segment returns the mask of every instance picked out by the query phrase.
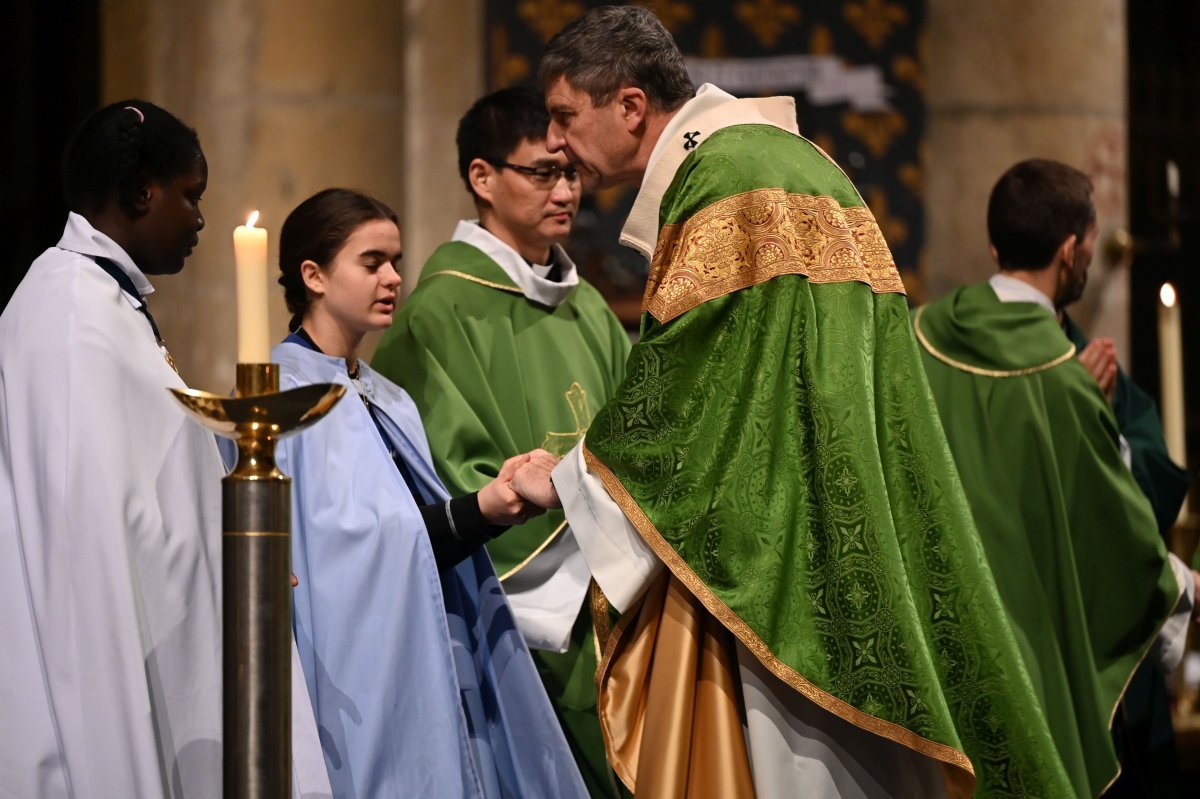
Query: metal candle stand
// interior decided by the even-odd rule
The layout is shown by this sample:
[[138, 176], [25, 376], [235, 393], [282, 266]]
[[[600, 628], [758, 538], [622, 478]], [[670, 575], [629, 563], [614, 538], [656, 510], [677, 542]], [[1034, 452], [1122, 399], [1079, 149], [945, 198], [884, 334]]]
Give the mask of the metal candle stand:
[[237, 364], [237, 390], [233, 398], [192, 390], [171, 390], [189, 414], [209, 429], [236, 442], [239, 457], [235, 468], [223, 480], [223, 562], [224, 796], [228, 799], [264, 799], [291, 796], [291, 688], [290, 479], [276, 468], [274, 443], [283, 437], [300, 431], [322, 418], [345, 393], [344, 385], [316, 384], [280, 392], [278, 364]]

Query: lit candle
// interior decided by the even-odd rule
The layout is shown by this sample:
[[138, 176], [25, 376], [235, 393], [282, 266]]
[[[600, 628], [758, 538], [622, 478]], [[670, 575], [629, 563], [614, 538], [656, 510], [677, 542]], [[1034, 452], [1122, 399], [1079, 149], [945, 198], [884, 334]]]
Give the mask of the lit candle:
[[1162, 416], [1164, 435], [1171, 458], [1178, 464], [1186, 465], [1186, 453], [1181, 321], [1180, 310], [1174, 286], [1166, 282], [1160, 289], [1160, 305], [1158, 309], [1158, 325], [1161, 385], [1160, 409]]
[[237, 303], [238, 363], [268, 363], [270, 359], [270, 349], [268, 327], [267, 235], [266, 229], [254, 227], [259, 215], [257, 210], [250, 214], [245, 226], [237, 226], [233, 234], [236, 266]]

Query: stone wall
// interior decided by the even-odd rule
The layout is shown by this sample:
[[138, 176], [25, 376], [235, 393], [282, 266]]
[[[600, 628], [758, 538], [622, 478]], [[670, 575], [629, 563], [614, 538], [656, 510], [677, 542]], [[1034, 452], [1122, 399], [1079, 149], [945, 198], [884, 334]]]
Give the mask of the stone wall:
[[[153, 306], [186, 379], [195, 386], [224, 391], [232, 381], [235, 349], [231, 231], [254, 207], [262, 211], [274, 258], [279, 228], [288, 210], [308, 195], [331, 184], [361, 188], [391, 203], [402, 216], [407, 288], [429, 252], [449, 235], [455, 220], [474, 211], [457, 175], [453, 135], [457, 119], [484, 88], [483, 0], [308, 0], [211, 0], [205, 4], [157, 3], [152, 0], [106, 0], [102, 5], [104, 94], [106, 101], [137, 95], [161, 103], [197, 127], [210, 163], [210, 180], [204, 206], [208, 228], [182, 276], [160, 279]], [[1120, 0], [1064, 0], [1051, 4], [1025, 0], [927, 0], [926, 71], [929, 116], [923, 161], [928, 236], [921, 277], [926, 298], [992, 274], [985, 229], [986, 196], [1001, 171], [1022, 158], [1042, 155], [1084, 168], [1096, 181], [1102, 243], [1126, 220], [1126, 4]], [[1127, 277], [1098, 251], [1087, 294], [1074, 313], [1094, 334], [1115, 336], [1120, 354], [1127, 352]], [[271, 307], [271, 333], [277, 340], [286, 333], [287, 315], [278, 291]]]
[[[223, 392], [232, 386], [236, 356], [232, 230], [257, 208], [269, 233], [270, 258], [276, 259], [279, 229], [288, 212], [303, 199], [328, 186], [358, 188], [381, 198], [401, 214], [408, 288], [428, 253], [473, 206], [458, 183], [453, 136], [458, 117], [482, 90], [481, 0], [378, 2], [374, 0], [213, 0], [203, 4], [110, 0], [101, 5], [103, 102], [136, 95], [164, 105], [197, 129], [209, 163], [209, 183], [202, 207], [207, 222], [198, 247], [180, 277], [157, 278], [152, 307], [184, 377], [192, 386]], [[286, 335], [288, 315], [279, 289], [271, 293], [270, 324], [273, 341]]]
[[1128, 352], [1128, 275], [1124, 268], [1113, 268], [1102, 247], [1115, 228], [1127, 226], [1126, 143], [1126, 38], [1125, 3], [1120, 0], [1061, 0], [1052, 4], [1030, 0], [987, 1], [928, 0], [928, 125], [923, 167], [926, 185], [927, 251], [922, 273], [928, 299], [936, 298], [954, 286], [987, 278], [994, 272], [986, 235], [986, 202], [994, 182], [1012, 164], [1029, 157], [1054, 158], [1078, 167], [1093, 177], [1100, 232], [1086, 296], [1071, 312], [1094, 334], [1113, 336], [1122, 355]]

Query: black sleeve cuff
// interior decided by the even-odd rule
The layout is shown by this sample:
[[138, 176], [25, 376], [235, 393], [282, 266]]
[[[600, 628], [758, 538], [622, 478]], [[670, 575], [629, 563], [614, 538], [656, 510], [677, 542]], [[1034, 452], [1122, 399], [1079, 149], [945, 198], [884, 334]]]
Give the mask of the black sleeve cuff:
[[477, 491], [443, 502], [422, 506], [420, 510], [440, 573], [447, 571], [469, 556], [489, 540], [503, 533], [509, 527], [490, 525], [479, 508]]

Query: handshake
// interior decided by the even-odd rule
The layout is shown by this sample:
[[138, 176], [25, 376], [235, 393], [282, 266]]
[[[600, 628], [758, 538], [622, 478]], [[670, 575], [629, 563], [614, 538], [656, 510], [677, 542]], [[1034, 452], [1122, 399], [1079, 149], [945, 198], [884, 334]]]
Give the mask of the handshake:
[[478, 501], [481, 512], [490, 524], [504, 526], [519, 524], [544, 513], [546, 509], [562, 507], [559, 497], [551, 481], [551, 472], [560, 460], [541, 448], [530, 452], [512, 457], [504, 462], [497, 476], [478, 493]]

